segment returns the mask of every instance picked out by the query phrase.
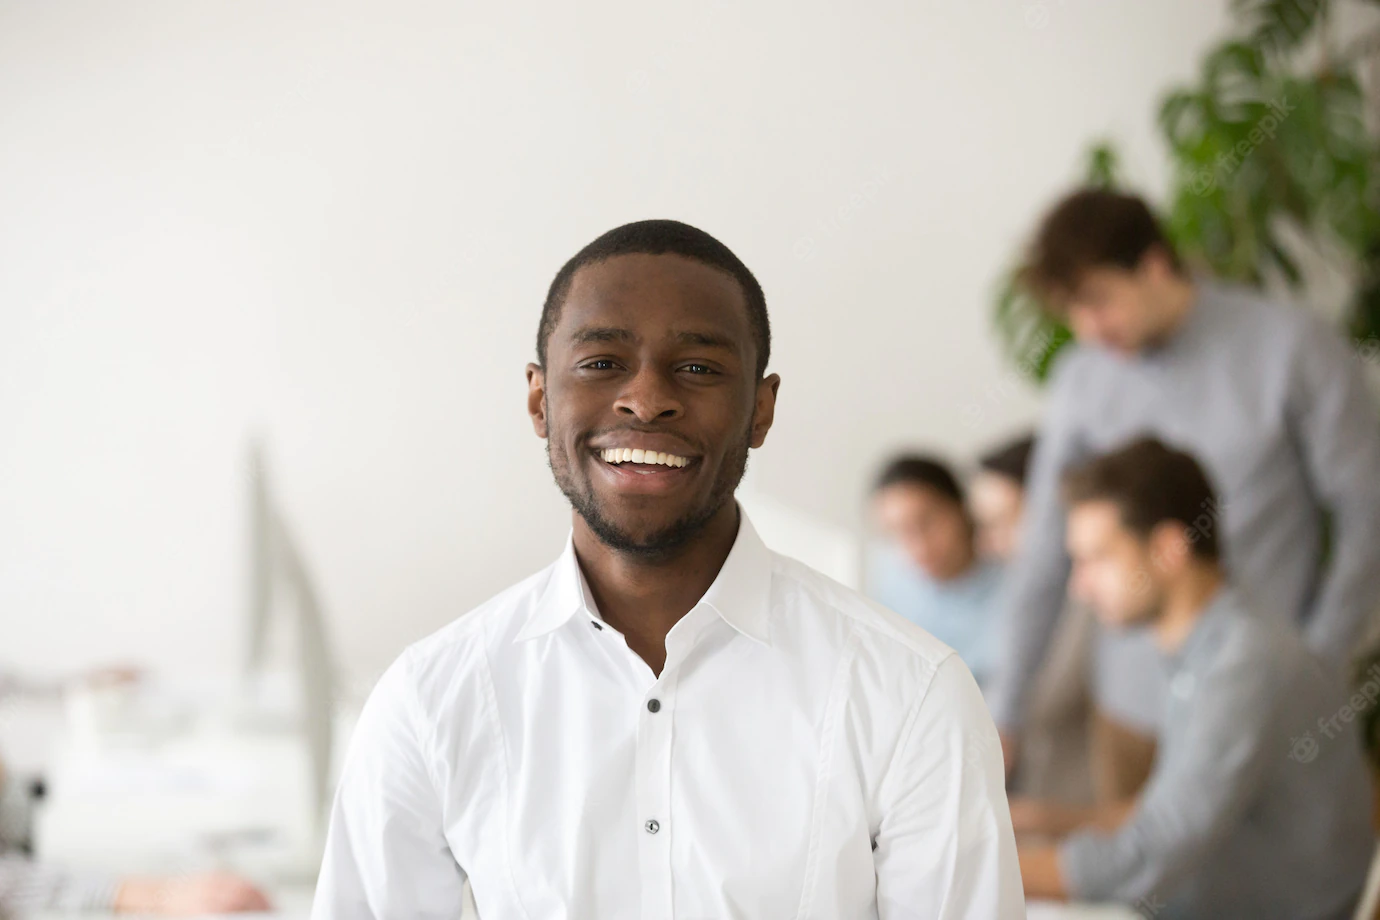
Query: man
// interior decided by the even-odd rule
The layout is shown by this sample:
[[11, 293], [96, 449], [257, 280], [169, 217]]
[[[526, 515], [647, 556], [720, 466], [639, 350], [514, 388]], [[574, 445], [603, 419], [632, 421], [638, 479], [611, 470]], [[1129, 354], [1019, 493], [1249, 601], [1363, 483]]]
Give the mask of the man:
[[[1359, 363], [1341, 338], [1308, 312], [1271, 302], [1253, 294], [1191, 280], [1145, 204], [1138, 198], [1103, 190], [1077, 191], [1054, 209], [1037, 232], [1026, 273], [1028, 284], [1071, 326], [1079, 344], [1059, 362], [1032, 468], [1025, 538], [1005, 593], [1006, 647], [999, 685], [988, 699], [1013, 756], [1033, 676], [1043, 658], [1063, 601], [1068, 568], [1056, 487], [1062, 469], [1144, 432], [1179, 442], [1201, 459], [1220, 488], [1221, 503], [1198, 510], [1205, 528], [1222, 530], [1240, 586], [1253, 595], [1250, 609], [1301, 629], [1310, 647], [1332, 662], [1338, 673], [1380, 599], [1380, 415], [1366, 393]], [[1166, 691], [1150, 644], [1142, 637], [1102, 633], [1096, 643], [1093, 694], [1099, 713], [1094, 734], [1095, 777], [1106, 801], [1133, 795], [1149, 769]], [[1330, 541], [1324, 567], [1323, 536], [1326, 515]]]
[[[1071, 803], [1083, 803], [1093, 798], [1088, 744], [1090, 713], [1087, 667], [1094, 622], [1091, 614], [1083, 605], [1066, 605], [1037, 678], [1032, 685], [1024, 731], [1020, 769], [1009, 778], [1008, 793], [1055, 798]], [[978, 529], [980, 544], [1006, 567], [1019, 551], [1026, 500], [1029, 463], [1034, 447], [1034, 436], [1025, 435], [1002, 444], [979, 456], [977, 469], [970, 485], [970, 502]]]
[[1030, 896], [1123, 901], [1161, 918], [1335, 920], [1349, 918], [1359, 898], [1373, 847], [1370, 783], [1357, 732], [1332, 732], [1315, 739], [1312, 733], [1348, 702], [1337, 672], [1310, 653], [1292, 626], [1257, 615], [1227, 582], [1217, 529], [1197, 524], [1200, 508], [1214, 499], [1206, 475], [1193, 458], [1147, 438], [1089, 463], [1066, 479], [1068, 547], [1073, 560], [1072, 594], [1091, 605], [1100, 620], [1115, 630], [1144, 627], [1165, 657], [1172, 678], [1159, 756], [1139, 804], [1130, 809], [1113, 805], [1081, 809], [1012, 801], [1018, 831], [1058, 835], [1076, 830], [1059, 848], [1022, 846], [1020, 865]]
[[884, 468], [874, 484], [872, 499], [873, 521], [888, 543], [869, 554], [869, 596], [911, 621], [956, 651], [983, 688], [990, 677], [994, 650], [994, 598], [1001, 581], [1001, 565], [979, 554], [975, 523], [962, 485], [944, 462], [934, 457], [908, 454], [896, 457]]
[[674, 221], [647, 221], [616, 228], [588, 245], [563, 267], [550, 287], [538, 333], [538, 363], [527, 366], [529, 415], [546, 445], [554, 478], [574, 509], [572, 535], [558, 561], [405, 652], [373, 691], [351, 742], [334, 811], [314, 913], [319, 920], [455, 918], [466, 877], [485, 920], [532, 918], [725, 920], [775, 917], [1004, 918], [1024, 915], [995, 731], [970, 673], [953, 653], [916, 627], [764, 546], [732, 498], [751, 448], [762, 446], [772, 422], [779, 377], [765, 374], [770, 342], [765, 300], [756, 279], [732, 252], [704, 232]]

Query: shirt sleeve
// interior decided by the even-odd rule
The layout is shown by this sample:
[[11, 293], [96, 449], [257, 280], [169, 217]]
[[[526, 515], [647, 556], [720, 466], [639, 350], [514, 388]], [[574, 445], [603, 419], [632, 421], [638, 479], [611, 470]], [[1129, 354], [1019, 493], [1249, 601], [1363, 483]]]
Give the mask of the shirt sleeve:
[[881, 818], [874, 848], [879, 918], [883, 920], [1011, 920], [1024, 917], [1024, 900], [1004, 781], [999, 739], [974, 679], [958, 657], [951, 654], [941, 662], [929, 685], [915, 705], [881, 789]]
[[1064, 541], [1065, 521], [1059, 487], [1063, 471], [1085, 453], [1074, 422], [1079, 387], [1071, 363], [1078, 359], [1075, 352], [1061, 362], [1044, 422], [1038, 436], [1027, 479], [1025, 515], [1021, 527], [1021, 544], [1018, 556], [1009, 567], [999, 601], [999, 639], [994, 686], [988, 698], [993, 717], [1003, 730], [1018, 729], [1025, 719], [1025, 705], [1064, 608], [1069, 567]]
[[1243, 810], [1260, 791], [1271, 758], [1280, 757], [1279, 748], [1269, 745], [1276, 697], [1274, 683], [1282, 679], [1276, 668], [1269, 666], [1268, 655], [1238, 647], [1225, 650], [1205, 676], [1198, 678], [1182, 737], [1164, 746], [1138, 807], [1118, 832], [1110, 833], [1084, 831], [1067, 838], [1059, 853], [1060, 868], [1071, 897], [1084, 900], [1133, 902], [1162, 894], [1190, 872], [1239, 822]]
[[1291, 422], [1311, 480], [1323, 505], [1330, 511], [1332, 528], [1331, 557], [1304, 630], [1311, 648], [1333, 661], [1343, 661], [1380, 603], [1380, 481], [1380, 415], [1367, 391], [1360, 363], [1347, 344], [1335, 331], [1311, 320], [1297, 353], [1290, 397]]
[[111, 879], [95, 876], [85, 876], [16, 856], [0, 855], [0, 918], [21, 917], [40, 911], [110, 910], [113, 906], [117, 886]]
[[442, 807], [428, 768], [421, 721], [406, 654], [385, 673], [367, 701], [350, 742], [334, 804], [312, 914], [314, 920], [370, 920], [405, 916], [410, 920], [453, 919], [460, 916], [465, 875], [452, 854], [443, 831]]

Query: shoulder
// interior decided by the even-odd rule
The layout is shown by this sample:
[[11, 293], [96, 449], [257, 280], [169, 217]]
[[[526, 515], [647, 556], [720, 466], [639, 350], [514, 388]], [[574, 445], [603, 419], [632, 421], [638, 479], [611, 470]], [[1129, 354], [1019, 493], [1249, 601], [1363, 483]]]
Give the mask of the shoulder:
[[1055, 359], [1050, 371], [1049, 383], [1051, 392], [1056, 395], [1077, 390], [1087, 380], [1105, 372], [1109, 364], [1107, 355], [1101, 350], [1075, 341], [1066, 346]]
[[773, 590], [778, 600], [773, 631], [798, 632], [808, 630], [834, 644], [850, 644], [858, 655], [893, 673], [905, 672], [927, 681], [945, 660], [956, 655], [953, 650], [922, 628], [893, 611], [792, 558], [773, 553]]
[[1316, 312], [1305, 307], [1252, 289], [1216, 281], [1199, 282], [1201, 302], [1221, 332], [1234, 342], [1278, 356], [1281, 352], [1292, 353], [1303, 347], [1343, 345], [1342, 337]]
[[1275, 699], [1278, 689], [1288, 685], [1294, 673], [1306, 659], [1308, 654], [1301, 639], [1294, 630], [1246, 608], [1238, 598], [1229, 599], [1230, 606], [1220, 611], [1207, 626], [1214, 632], [1197, 668], [1201, 678], [1214, 694], [1225, 700], [1245, 695], [1259, 697], [1260, 704]]
[[475, 701], [487, 698], [490, 680], [490, 664], [498, 650], [508, 645], [531, 613], [555, 567], [553, 564], [502, 591], [429, 635], [413, 643], [404, 650], [390, 670], [399, 672], [394, 678], [394, 686], [405, 690], [414, 697], [423, 717], [432, 717], [466, 699]]

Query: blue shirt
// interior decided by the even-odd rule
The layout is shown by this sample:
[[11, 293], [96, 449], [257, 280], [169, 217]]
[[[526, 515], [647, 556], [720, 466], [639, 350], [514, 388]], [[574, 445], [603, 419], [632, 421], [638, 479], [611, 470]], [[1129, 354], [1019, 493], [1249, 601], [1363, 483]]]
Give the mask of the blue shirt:
[[871, 597], [924, 629], [958, 653], [980, 684], [985, 686], [992, 673], [997, 651], [997, 594], [1001, 583], [1002, 567], [994, 562], [978, 560], [960, 577], [947, 581], [937, 581], [922, 571], [894, 546], [883, 544], [870, 551], [868, 563], [868, 592]]

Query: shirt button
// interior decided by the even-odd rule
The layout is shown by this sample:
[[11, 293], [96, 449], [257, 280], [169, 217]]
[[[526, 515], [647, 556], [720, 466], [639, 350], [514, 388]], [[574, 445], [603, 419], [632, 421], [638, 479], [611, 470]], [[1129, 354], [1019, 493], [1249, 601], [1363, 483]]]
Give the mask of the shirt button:
[[660, 827], [659, 823], [654, 819], [646, 821], [645, 830], [650, 834], [655, 834], [659, 831]]
[[661, 707], [661, 705], [658, 699], [653, 698], [647, 702], [647, 708], [650, 712], [655, 713], [659, 711]]
[[597, 621], [590, 621], [591, 625], [597, 630], [602, 630], [603, 628], [602, 624]]

